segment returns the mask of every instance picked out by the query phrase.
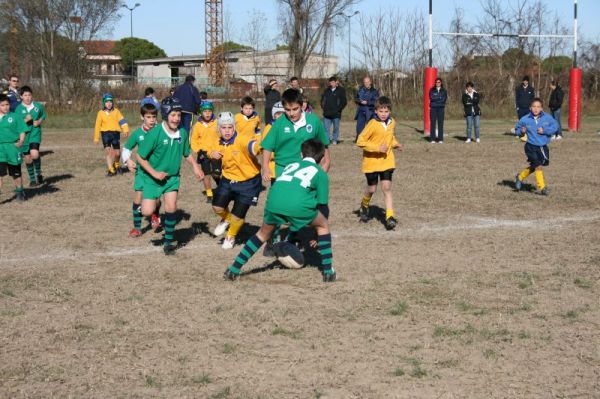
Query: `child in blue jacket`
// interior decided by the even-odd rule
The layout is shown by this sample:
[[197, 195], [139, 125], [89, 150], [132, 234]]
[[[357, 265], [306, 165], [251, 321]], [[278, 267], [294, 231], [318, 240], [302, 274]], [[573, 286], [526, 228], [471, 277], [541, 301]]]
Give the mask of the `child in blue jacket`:
[[535, 175], [537, 186], [541, 195], [549, 195], [548, 189], [545, 184], [542, 166], [549, 166], [549, 151], [548, 144], [551, 140], [552, 136], [557, 133], [559, 127], [557, 122], [551, 115], [544, 113], [542, 109], [543, 103], [540, 98], [534, 98], [530, 105], [530, 113], [522, 117], [515, 126], [515, 134], [519, 136], [522, 141], [526, 141], [524, 149], [530, 166], [526, 168], [519, 174], [515, 177], [515, 189], [518, 191], [522, 189], [524, 179], [532, 173], [536, 174]]

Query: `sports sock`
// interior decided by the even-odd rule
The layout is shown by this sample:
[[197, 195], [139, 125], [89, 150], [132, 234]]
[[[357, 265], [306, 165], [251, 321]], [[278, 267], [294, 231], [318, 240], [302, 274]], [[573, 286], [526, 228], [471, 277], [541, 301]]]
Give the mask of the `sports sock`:
[[115, 173], [115, 171], [114, 167], [110, 167], [109, 169], [108, 167], [108, 172], [111, 173]]
[[361, 201], [361, 206], [364, 207], [368, 208], [370, 203], [371, 197], [372, 196], [363, 196], [363, 197]]
[[141, 230], [142, 218], [141, 208], [139, 204], [133, 203], [132, 207], [133, 221], [133, 225], [136, 230]]
[[527, 167], [529, 168], [525, 168], [518, 176], [518, 178], [520, 181], [524, 181], [531, 173], [531, 168]]
[[535, 170], [535, 176], [537, 185], [539, 190], [541, 190], [545, 188], [545, 184], [543, 172], [542, 170]]
[[389, 219], [389, 218], [394, 216], [394, 213], [393, 209], [386, 209], [386, 220]]
[[32, 163], [26, 163], [26, 166], [29, 178], [31, 182], [35, 182], [36, 181], [35, 174], [34, 164]]
[[24, 191], [23, 186], [19, 186], [15, 188], [15, 192], [18, 193], [20, 193]]
[[206, 189], [206, 196], [208, 197], [212, 197], [213, 195], [213, 190], [211, 188], [207, 188], [209, 189]]
[[165, 247], [172, 245], [173, 238], [176, 222], [176, 213], [166, 212], [164, 215], [164, 240], [163, 244]]
[[227, 221], [231, 223], [231, 215], [228, 209], [226, 208], [225, 208], [221, 211], [217, 212], [215, 211], [216, 214], [221, 217], [222, 220]]
[[228, 238], [232, 238], [236, 237], [242, 227], [244, 223], [244, 219], [240, 219], [236, 217], [231, 217], [230, 220], [230, 224], [229, 229], [227, 235]]
[[33, 164], [35, 169], [35, 173], [37, 176], [41, 176], [42, 174], [41, 162], [41, 158], [39, 158], [33, 160]]
[[228, 268], [231, 272], [236, 274], [240, 274], [241, 269], [258, 250], [262, 245], [263, 243], [256, 234], [247, 241], [242, 249], [235, 259], [233, 264]]
[[318, 251], [321, 256], [323, 273], [328, 274], [333, 273], [332, 262], [333, 255], [332, 252], [331, 238], [331, 234], [327, 234], [323, 235], [319, 235], [317, 238], [318, 246]]

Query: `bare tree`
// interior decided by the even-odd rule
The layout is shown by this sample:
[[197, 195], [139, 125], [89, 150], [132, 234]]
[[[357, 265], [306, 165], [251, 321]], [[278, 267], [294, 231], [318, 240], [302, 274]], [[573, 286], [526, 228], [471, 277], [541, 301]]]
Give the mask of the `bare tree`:
[[361, 0], [278, 0], [280, 5], [281, 25], [282, 34], [287, 40], [291, 60], [292, 74], [296, 76], [301, 77], [310, 56], [319, 50], [319, 46], [323, 46], [323, 38], [328, 37], [329, 31], [336, 23], [341, 23], [343, 12], [359, 2]]
[[255, 88], [258, 93], [259, 89], [259, 79], [263, 80], [259, 73], [262, 69], [257, 54], [262, 50], [266, 40], [265, 31], [266, 33], [266, 14], [253, 8], [250, 20], [247, 27], [246, 43], [252, 47], [252, 57]]

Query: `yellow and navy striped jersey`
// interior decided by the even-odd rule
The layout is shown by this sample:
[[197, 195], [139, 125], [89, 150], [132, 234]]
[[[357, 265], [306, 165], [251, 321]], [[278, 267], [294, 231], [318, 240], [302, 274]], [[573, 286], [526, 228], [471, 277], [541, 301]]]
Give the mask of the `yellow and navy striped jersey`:
[[256, 134], [260, 134], [261, 130], [261, 125], [260, 116], [255, 111], [249, 118], [241, 113], [235, 114], [235, 129], [238, 134], [250, 138]]
[[222, 156], [222, 176], [230, 180], [237, 181], [245, 181], [253, 178], [260, 174], [260, 166], [256, 158], [260, 150], [260, 135], [252, 135], [256, 137], [245, 137], [236, 132], [229, 140], [220, 139], [216, 150], [220, 152]]
[[191, 149], [196, 153], [200, 151], [204, 151], [208, 152], [216, 146], [220, 138], [217, 127], [217, 122], [214, 118], [207, 123], [201, 119], [193, 126], [190, 138]]
[[103, 109], [98, 112], [95, 125], [94, 138], [95, 143], [99, 142], [100, 138], [100, 133], [107, 131], [116, 131], [118, 132], [122, 130], [125, 134], [129, 134], [129, 128], [127, 119], [124, 118], [122, 114], [116, 107], [110, 110]]
[[[392, 117], [384, 122], [375, 118], [370, 120], [358, 137], [357, 146], [363, 149], [363, 156], [362, 169], [363, 173], [381, 172], [387, 170], [395, 168], [395, 157], [393, 151], [393, 147], [399, 144], [394, 135], [395, 121]], [[380, 152], [379, 149], [382, 144], [386, 144], [388, 147], [385, 153]]]

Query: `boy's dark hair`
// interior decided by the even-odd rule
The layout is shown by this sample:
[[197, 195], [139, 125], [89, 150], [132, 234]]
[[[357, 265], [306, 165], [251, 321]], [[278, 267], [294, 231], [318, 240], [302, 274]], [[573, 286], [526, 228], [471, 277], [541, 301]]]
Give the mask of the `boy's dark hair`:
[[200, 91], [199, 93], [200, 97], [202, 100], [206, 100], [208, 97], [208, 93], [205, 91]]
[[23, 95], [23, 93], [28, 92], [32, 94], [33, 94], [33, 92], [31, 88], [29, 86], [25, 85], [26, 86], [22, 86], [19, 91], [20, 95]]
[[465, 86], [466, 88], [470, 87], [474, 87], [474, 86], [473, 82], [469, 81], [468, 81]]
[[311, 139], [302, 143], [301, 147], [301, 151], [304, 157], [309, 157], [314, 159], [317, 164], [319, 164], [323, 157], [325, 152], [325, 148], [324, 144], [320, 141], [316, 139]]
[[301, 107], [302, 103], [303, 97], [299, 90], [291, 88], [285, 90], [282, 94], [281, 99], [283, 105], [299, 104]]
[[530, 82], [530, 79], [528, 75], [524, 75], [526, 76], [523, 76], [522, 81], [525, 81]]
[[151, 87], [149, 87], [145, 89], [144, 95], [147, 96], [151, 95], [155, 93], [154, 89]]
[[158, 110], [153, 104], [149, 103], [146, 103], [142, 105], [140, 109], [140, 114], [143, 116], [147, 114], [158, 115]]
[[374, 108], [376, 109], [383, 108], [388, 108], [391, 112], [392, 108], [392, 104], [391, 101], [388, 97], [384, 96], [381, 96], [376, 100]]
[[296, 81], [300, 80], [295, 76], [290, 78], [290, 82]]
[[245, 105], [252, 105], [254, 108], [255, 106], [255, 102], [252, 97], [248, 96], [244, 96], [241, 100], [241, 107], [243, 107]]
[[536, 97], [530, 102], [530, 106], [535, 102], [540, 102], [540, 103], [543, 108], [543, 100], [541, 98], [537, 97]]
[[336, 76], [331, 76], [328, 80], [328, 82], [336, 81], [338, 80]]
[[5, 94], [0, 94], [0, 103], [3, 102], [10, 102], [10, 101], [7, 95]]
[[187, 77], [186, 75], [185, 81], [186, 83], [190, 82], [194, 82], [195, 81], [195, 77], [192, 75], [188, 75]]
[[552, 80], [550, 84], [553, 86], [558, 86], [558, 81], [554, 80]]

